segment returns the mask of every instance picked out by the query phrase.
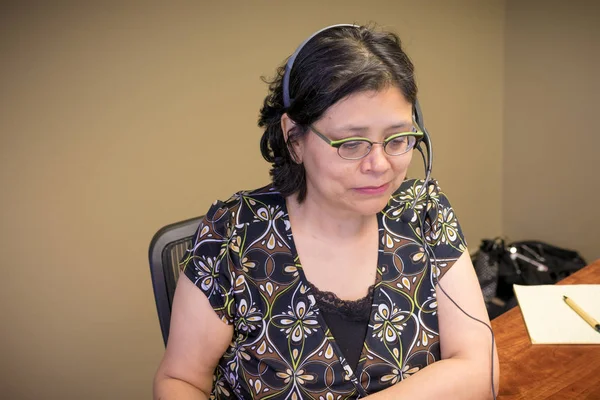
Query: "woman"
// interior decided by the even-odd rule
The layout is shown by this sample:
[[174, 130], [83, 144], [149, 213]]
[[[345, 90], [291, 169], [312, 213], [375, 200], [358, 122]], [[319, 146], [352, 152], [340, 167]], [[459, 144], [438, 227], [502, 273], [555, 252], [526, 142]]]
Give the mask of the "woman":
[[[174, 300], [168, 347], [155, 379], [155, 399], [245, 398], [294, 399], [340, 399], [351, 398], [474, 399], [493, 398], [491, 384], [498, 379], [497, 356], [492, 374], [492, 342], [488, 328], [465, 314], [451, 302], [455, 301], [465, 312], [489, 325], [486, 310], [460, 227], [450, 204], [435, 181], [423, 189], [423, 181], [405, 179], [414, 147], [424, 134], [413, 118], [417, 91], [412, 64], [395, 35], [365, 27], [337, 26], [320, 32], [305, 43], [285, 78], [285, 67], [281, 67], [261, 110], [259, 125], [266, 130], [261, 141], [261, 153], [272, 165], [272, 185], [253, 191], [237, 193], [225, 202], [215, 202], [200, 225], [193, 246], [183, 261], [183, 269]], [[399, 218], [407, 209], [418, 211], [410, 218]]]

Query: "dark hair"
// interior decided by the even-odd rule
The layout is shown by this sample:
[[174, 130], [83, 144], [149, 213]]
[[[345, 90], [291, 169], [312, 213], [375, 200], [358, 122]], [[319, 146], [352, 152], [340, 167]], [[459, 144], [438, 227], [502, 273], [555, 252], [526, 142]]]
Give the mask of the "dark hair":
[[[328, 108], [340, 100], [356, 92], [380, 90], [390, 86], [398, 87], [409, 102], [414, 105], [416, 101], [417, 90], [413, 64], [402, 48], [400, 40], [396, 34], [389, 32], [377, 31], [372, 27], [363, 26], [357, 27], [346, 26], [332, 28], [324, 31], [310, 40], [299, 53], [290, 72], [289, 89], [292, 101], [288, 109], [283, 104], [283, 78], [285, 71], [285, 65], [279, 66], [276, 76], [269, 84], [269, 92], [260, 111], [258, 126], [265, 129], [260, 144], [261, 152], [266, 161], [272, 163], [271, 174], [274, 187], [284, 196], [296, 193], [299, 203], [305, 199], [307, 190], [304, 165], [294, 162], [292, 143], [307, 132], [309, 126], [320, 118]], [[281, 117], [285, 112], [297, 124], [288, 134], [287, 144], [281, 128]]]

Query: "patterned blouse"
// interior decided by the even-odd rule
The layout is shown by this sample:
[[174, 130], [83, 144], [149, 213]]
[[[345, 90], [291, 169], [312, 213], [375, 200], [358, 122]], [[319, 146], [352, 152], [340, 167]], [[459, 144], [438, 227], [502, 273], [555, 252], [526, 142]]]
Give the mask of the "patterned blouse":
[[[467, 247], [453, 209], [435, 181], [430, 183], [427, 212], [423, 212], [425, 195], [417, 201], [416, 212], [411, 223], [402, 222], [399, 217], [404, 209], [409, 208], [424, 182], [420, 180], [405, 180], [378, 216], [380, 238], [377, 271], [370, 319], [365, 337], [356, 339], [363, 342], [362, 354], [355, 371], [349, 366], [317, 306], [313, 291], [305, 276], [295, 248], [284, 197], [270, 186], [250, 192], [239, 192], [225, 202], [215, 201], [199, 226], [193, 245], [184, 257], [182, 265], [185, 274], [207, 297], [214, 310], [221, 319], [234, 327], [233, 339], [215, 370], [211, 398], [298, 399], [356, 399], [386, 389], [440, 359], [440, 352], [434, 272], [440, 278], [454, 263]], [[420, 229], [423, 214], [425, 235], [436, 256], [439, 269], [433, 271], [421, 240]]]

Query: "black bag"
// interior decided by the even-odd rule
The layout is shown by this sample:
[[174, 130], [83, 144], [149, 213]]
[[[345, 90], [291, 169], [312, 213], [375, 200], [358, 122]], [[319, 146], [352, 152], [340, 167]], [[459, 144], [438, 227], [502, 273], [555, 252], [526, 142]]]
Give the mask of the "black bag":
[[539, 241], [520, 241], [506, 244], [503, 238], [497, 238], [493, 240], [483, 240], [479, 249], [472, 258], [489, 314], [491, 319], [516, 305], [512, 284], [530, 285], [547, 284], [553, 284], [585, 266], [587, 262], [575, 251], [561, 248]]

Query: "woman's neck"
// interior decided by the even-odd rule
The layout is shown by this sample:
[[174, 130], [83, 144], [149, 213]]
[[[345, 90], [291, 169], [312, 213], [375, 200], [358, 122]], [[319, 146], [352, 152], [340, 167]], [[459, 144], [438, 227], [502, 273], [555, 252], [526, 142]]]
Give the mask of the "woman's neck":
[[323, 201], [319, 201], [308, 194], [302, 203], [298, 203], [296, 194], [294, 194], [286, 198], [286, 204], [288, 211], [289, 217], [295, 231], [300, 230], [313, 236], [318, 236], [322, 238], [354, 238], [362, 236], [371, 230], [373, 225], [377, 221], [375, 215], [365, 216], [354, 213], [349, 210], [340, 210], [330, 206]]

